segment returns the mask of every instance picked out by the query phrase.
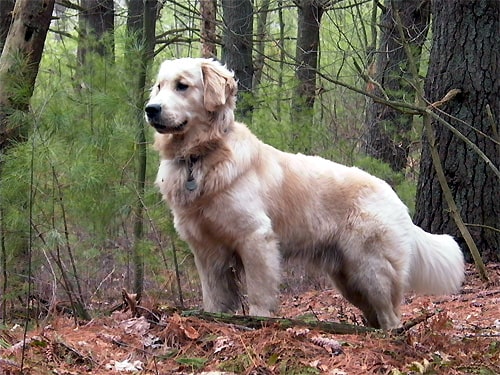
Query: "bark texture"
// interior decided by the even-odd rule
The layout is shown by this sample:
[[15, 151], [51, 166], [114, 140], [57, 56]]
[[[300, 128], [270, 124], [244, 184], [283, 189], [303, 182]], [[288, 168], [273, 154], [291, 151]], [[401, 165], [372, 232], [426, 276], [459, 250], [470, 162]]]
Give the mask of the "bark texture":
[[33, 93], [39, 66], [54, 6], [54, 0], [37, 1], [27, 0], [18, 0], [15, 5], [12, 17], [12, 23], [0, 59], [0, 152], [14, 142], [24, 140], [27, 134], [28, 128], [9, 123], [9, 116], [15, 111], [28, 111], [29, 102]]
[[[496, 0], [480, 0], [472, 2], [468, 0], [436, 0], [432, 2], [433, 26], [433, 44], [425, 87], [425, 95], [430, 102], [439, 101], [450, 89], [461, 89], [462, 93], [440, 108], [449, 115], [442, 116], [479, 147], [496, 166], [500, 165], [500, 149], [498, 145], [498, 119], [500, 115], [500, 85], [499, 54], [500, 48], [499, 29], [500, 2]], [[433, 120], [437, 141], [437, 145], [447, 180], [464, 221], [468, 224], [472, 235], [485, 261], [500, 261], [500, 187], [499, 180], [480, 157], [442, 125]], [[423, 228], [433, 232], [446, 233], [461, 237], [447, 210], [445, 201], [431, 161], [429, 145], [424, 137], [416, 206], [415, 222]]]
[[316, 73], [318, 66], [319, 47], [321, 19], [324, 12], [324, 1], [310, 0], [302, 0], [298, 2], [298, 24], [297, 35], [296, 58], [297, 67], [296, 71], [296, 75], [298, 82], [298, 86], [296, 90], [296, 99], [294, 105], [294, 110], [299, 112], [305, 109], [312, 109], [316, 96]]
[[[147, 150], [146, 133], [144, 117], [144, 105], [146, 101], [146, 80], [154, 55], [156, 28], [159, 2], [155, 0], [145, 0], [140, 2], [134, 1], [129, 2], [127, 21], [127, 29], [129, 36], [135, 37], [135, 43], [128, 46], [127, 53], [131, 62], [130, 73], [135, 80], [131, 79], [136, 99], [134, 111], [136, 130], [136, 146], [137, 154], [136, 185], [137, 199], [134, 205], [133, 232], [134, 243], [133, 252], [134, 274], [134, 292], [137, 296], [137, 301], [141, 300], [144, 288], [144, 258], [141, 246], [144, 236], [144, 201], [147, 159]], [[140, 46], [139, 50], [135, 49], [133, 45]]]
[[12, 18], [12, 11], [16, 0], [0, 0], [0, 54], [1, 52], [7, 36]]
[[224, 30], [223, 33], [223, 40], [222, 59], [232, 71], [233, 70], [238, 81], [239, 105], [236, 112], [247, 121], [250, 121], [251, 113], [253, 108], [251, 98], [245, 98], [252, 94], [252, 86], [254, 70], [252, 57], [253, 45], [253, 8], [251, 0], [222, 0]]
[[86, 64], [86, 54], [92, 51], [102, 57], [106, 56], [113, 60], [114, 58], [114, 43], [113, 39], [114, 31], [114, 0], [82, 0], [81, 5], [83, 9], [80, 13], [79, 17], [80, 37], [78, 49], [78, 59], [81, 65]]
[[[415, 91], [410, 83], [412, 78], [408, 66], [408, 58], [403, 47], [403, 43], [408, 43], [411, 47], [414, 61], [420, 61], [422, 46], [426, 38], [430, 17], [430, 0], [386, 0], [384, 9], [380, 21], [380, 41], [370, 73], [374, 81], [378, 82], [391, 100], [402, 100], [412, 103], [415, 99]], [[370, 101], [367, 112], [366, 123], [365, 150], [367, 154], [388, 163], [394, 171], [402, 171], [406, 166], [410, 142], [408, 135], [412, 127], [413, 116], [405, 114], [383, 104]], [[395, 13], [398, 13], [404, 33], [404, 39], [400, 34]], [[375, 94], [382, 95], [380, 89], [373, 85], [369, 85], [368, 89], [372, 88]]]
[[216, 16], [217, 4], [216, 0], [200, 0], [201, 24], [201, 53], [202, 57], [209, 58], [214, 58], [217, 56], [216, 45]]

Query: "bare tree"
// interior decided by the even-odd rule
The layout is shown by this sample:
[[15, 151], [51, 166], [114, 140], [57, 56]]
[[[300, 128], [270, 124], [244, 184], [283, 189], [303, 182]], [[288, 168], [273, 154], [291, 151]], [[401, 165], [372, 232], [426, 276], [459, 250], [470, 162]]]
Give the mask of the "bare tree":
[[81, 3], [82, 10], [79, 14], [79, 31], [78, 60], [81, 65], [85, 65], [86, 61], [86, 56], [89, 51], [103, 57], [105, 56], [110, 58], [110, 62], [114, 60], [114, 42], [113, 38], [114, 32], [114, 0], [82, 0]]
[[300, 111], [305, 108], [313, 108], [316, 95], [316, 73], [318, 65], [319, 47], [321, 19], [324, 12], [323, 1], [311, 0], [301, 0], [297, 2], [298, 4], [298, 25], [297, 32], [296, 61], [297, 65], [296, 74], [298, 81], [298, 85], [296, 94], [297, 100], [294, 109]]
[[14, 7], [15, 0], [0, 0], [0, 54], [6, 39], [8, 33], [12, 18], [12, 11]]
[[300, 0], [296, 2], [298, 7], [298, 19], [296, 53], [296, 70], [297, 86], [293, 95], [292, 108], [292, 118], [293, 122], [296, 126], [297, 138], [301, 138], [303, 143], [302, 151], [306, 152], [310, 152], [311, 144], [307, 140], [304, 133], [300, 127], [311, 125], [312, 121], [312, 114], [317, 93], [317, 89], [316, 85], [319, 54], [319, 47], [321, 20], [325, 10], [324, 5], [327, 1], [317, 0]]
[[144, 286], [144, 261], [141, 249], [141, 242], [144, 236], [144, 201], [147, 159], [146, 154], [146, 140], [144, 114], [144, 106], [146, 99], [146, 80], [148, 71], [154, 56], [155, 36], [158, 0], [144, 0], [144, 2], [134, 1], [129, 2], [129, 10], [127, 24], [129, 36], [135, 39], [140, 49], [136, 50], [129, 46], [128, 54], [130, 61], [134, 61], [134, 71], [131, 76], [136, 77], [135, 86], [135, 96], [136, 100], [134, 111], [134, 121], [136, 128], [137, 169], [136, 176], [136, 191], [137, 197], [134, 209], [134, 240], [133, 259], [135, 272], [134, 279], [134, 291], [137, 295], [137, 300], [140, 301]]
[[14, 141], [24, 140], [29, 129], [21, 124], [13, 124], [9, 122], [10, 115], [15, 111], [27, 111], [32, 96], [46, 37], [50, 23], [55, 0], [49, 0], [41, 2], [26, 0], [18, 0], [15, 5], [13, 18], [0, 59], [0, 152]]
[[[432, 5], [433, 37], [429, 68], [424, 87], [426, 96], [431, 103], [440, 103], [441, 116], [477, 146], [491, 161], [494, 166], [500, 165], [500, 140], [498, 132], [500, 77], [499, 71], [500, 45], [498, 38], [500, 2], [493, 0], [477, 0], [473, 5], [467, 0], [458, 0], [451, 2], [444, 0], [433, 0]], [[500, 179], [480, 156], [447, 128], [433, 120], [436, 137], [435, 142], [451, 192], [459, 210], [485, 260], [500, 261], [500, 202], [498, 195], [500, 188]], [[428, 231], [449, 233], [461, 237], [449, 212], [435, 171], [431, 161], [429, 144], [424, 137], [417, 194], [415, 222]], [[451, 89], [461, 90], [451, 101], [441, 101]]]
[[238, 83], [238, 89], [240, 96], [240, 103], [237, 110], [240, 116], [249, 120], [251, 115], [252, 107], [252, 100], [245, 100], [245, 95], [251, 95], [252, 91], [253, 73], [254, 73], [252, 56], [253, 44], [253, 8], [251, 0], [222, 0], [224, 30], [223, 33], [223, 40], [222, 59], [230, 69], [234, 70]]
[[200, 3], [200, 9], [202, 21], [201, 22], [201, 49], [202, 47], [201, 55], [206, 58], [213, 57], [217, 57], [216, 45], [216, 41], [217, 37], [216, 32], [216, 28], [217, 0], [201, 0]]
[[[7, 34], [0, 59], [0, 156], [12, 145], [26, 140], [30, 129], [30, 121], [19, 121], [19, 116], [13, 116], [17, 113], [27, 113], [35, 85], [46, 37], [50, 23], [55, 1], [36, 2], [29, 0], [18, 0], [15, 4], [8, 34]], [[19, 234], [20, 238], [15, 249], [10, 249], [19, 259], [17, 263], [18, 269], [11, 274], [7, 273], [7, 253], [5, 239], [4, 207], [0, 207], [0, 240], [3, 274], [2, 297], [7, 297], [8, 283], [14, 281], [12, 275], [17, 274], [22, 275], [22, 281], [31, 280], [31, 255], [30, 240], [27, 230], [24, 235]], [[2, 12], [11, 4], [2, 2]], [[2, 167], [0, 163], [0, 179], [2, 174]], [[17, 121], [13, 120], [18, 117]]]
[[[415, 90], [410, 83], [410, 73], [408, 67], [408, 60], [402, 43], [409, 43], [415, 61], [419, 63], [423, 44], [426, 39], [430, 18], [430, 0], [385, 0], [380, 21], [380, 42], [373, 62], [369, 69], [371, 77], [378, 85], [369, 85], [377, 95], [386, 97], [392, 100], [402, 100], [413, 103], [415, 99]], [[402, 112], [380, 103], [370, 100], [366, 118], [365, 150], [367, 154], [387, 163], [396, 171], [400, 171], [404, 169], [407, 163], [410, 142], [409, 135], [413, 121], [413, 116]], [[401, 20], [404, 37], [400, 34], [396, 19]], [[397, 19], [395, 13], [399, 13]]]
[[257, 22], [256, 45], [256, 52], [254, 68], [253, 88], [256, 89], [260, 83], [262, 78], [263, 69], [265, 64], [265, 43], [267, 27], [267, 19], [269, 12], [270, 0], [263, 0], [260, 7], [257, 12]]

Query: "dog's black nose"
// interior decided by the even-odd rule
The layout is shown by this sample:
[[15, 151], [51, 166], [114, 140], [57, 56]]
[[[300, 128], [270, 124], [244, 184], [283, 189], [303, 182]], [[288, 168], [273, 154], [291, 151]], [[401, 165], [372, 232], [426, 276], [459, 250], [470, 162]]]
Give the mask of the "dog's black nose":
[[145, 107], [145, 111], [148, 118], [153, 119], [157, 117], [161, 112], [161, 105], [159, 104], [149, 104]]

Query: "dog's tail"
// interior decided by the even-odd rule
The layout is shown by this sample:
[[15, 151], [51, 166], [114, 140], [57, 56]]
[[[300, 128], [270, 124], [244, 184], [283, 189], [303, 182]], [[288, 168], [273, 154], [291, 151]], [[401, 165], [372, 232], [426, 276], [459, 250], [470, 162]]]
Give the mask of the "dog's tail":
[[428, 233], [414, 225], [413, 242], [413, 250], [410, 264], [409, 275], [409, 288], [419, 293], [428, 294], [446, 294], [456, 292], [460, 287], [464, 278], [464, 258], [461, 249], [455, 240], [450, 235], [438, 235]]

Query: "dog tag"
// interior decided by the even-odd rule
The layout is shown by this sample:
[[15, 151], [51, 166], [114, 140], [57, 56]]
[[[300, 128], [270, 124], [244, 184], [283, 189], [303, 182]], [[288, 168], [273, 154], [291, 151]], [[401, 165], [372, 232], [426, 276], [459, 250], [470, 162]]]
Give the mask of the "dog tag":
[[197, 188], [197, 184], [195, 180], [193, 179], [188, 179], [185, 184], [186, 189], [189, 191], [193, 191]]

